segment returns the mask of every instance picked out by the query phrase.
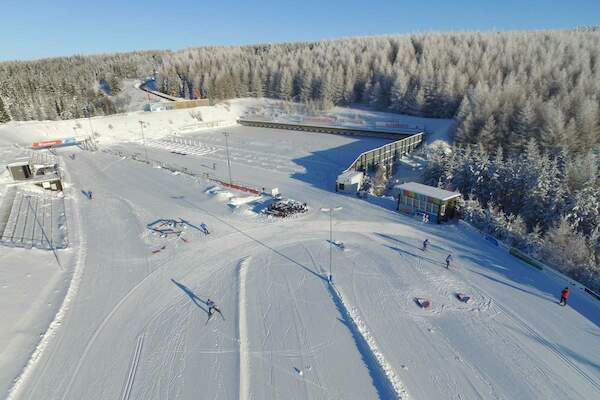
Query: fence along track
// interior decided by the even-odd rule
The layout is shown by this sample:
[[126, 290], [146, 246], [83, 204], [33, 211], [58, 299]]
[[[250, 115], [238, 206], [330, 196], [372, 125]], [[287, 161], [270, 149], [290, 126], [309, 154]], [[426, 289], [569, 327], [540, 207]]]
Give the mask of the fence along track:
[[36, 247], [40, 249], [49, 250], [66, 247], [68, 242], [66, 236], [66, 232], [59, 228], [62, 221], [56, 221], [64, 216], [64, 198], [49, 192], [29, 192], [18, 189], [11, 195], [7, 195], [0, 206], [0, 244], [6, 246], [28, 248]]

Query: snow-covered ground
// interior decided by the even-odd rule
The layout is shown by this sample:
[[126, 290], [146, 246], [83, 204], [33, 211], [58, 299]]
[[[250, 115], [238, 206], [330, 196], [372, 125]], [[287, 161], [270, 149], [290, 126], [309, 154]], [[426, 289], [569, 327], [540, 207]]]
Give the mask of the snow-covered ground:
[[[260, 214], [269, 198], [232, 206], [230, 200], [250, 195], [219, 187], [215, 183], [102, 152], [86, 152], [70, 148], [57, 150], [68, 176], [66, 199], [70, 247], [58, 253], [65, 260], [61, 270], [49, 251], [0, 248], [0, 284], [3, 320], [0, 341], [0, 393], [14, 399], [460, 399], [593, 399], [600, 393], [600, 303], [579, 290], [573, 293], [568, 307], [557, 306], [557, 295], [566, 282], [531, 268], [460, 225], [427, 225], [361, 199], [332, 192], [335, 177], [362, 151], [379, 145], [381, 140], [244, 127], [204, 130], [189, 134], [186, 145], [160, 139], [171, 119], [184, 126], [185, 112], [159, 112], [148, 129], [148, 158], [227, 180], [228, 173], [224, 131], [228, 131], [232, 179], [260, 188], [278, 188], [285, 195], [308, 204], [309, 212], [281, 221]], [[123, 117], [123, 125], [112, 136], [99, 132], [113, 152], [145, 154], [136, 132], [137, 115]], [[186, 227], [180, 236], [161, 237], [146, 230], [146, 224], [160, 218], [181, 218], [193, 224], [207, 223], [211, 233], [207, 235]], [[344, 244], [332, 249], [334, 287], [329, 284], [329, 215], [318, 210], [330, 206], [344, 207], [333, 216], [334, 239]], [[23, 124], [10, 124], [0, 130], [12, 130], [26, 141], [34, 138], [34, 130]], [[214, 300], [224, 315], [207, 319], [207, 298]], [[234, 106], [212, 111], [214, 120], [238, 111]], [[431, 309], [420, 309], [414, 301], [418, 296], [431, 299]], [[442, 262], [452, 252], [455, 262], [448, 271]], [[456, 293], [471, 295], [470, 303], [458, 302]], [[419, 246], [426, 236], [432, 242], [426, 253]], [[93, 201], [83, 197], [78, 190], [93, 190]], [[58, 316], [46, 335], [46, 327], [58, 310]], [[19, 149], [5, 146], [6, 154]]]
[[139, 85], [143, 82], [139, 80], [133, 79], [128, 79], [121, 82], [121, 89], [119, 93], [109, 97], [119, 112], [131, 112], [144, 110], [148, 108], [150, 104], [167, 101], [157, 96], [152, 95], [139, 89]]

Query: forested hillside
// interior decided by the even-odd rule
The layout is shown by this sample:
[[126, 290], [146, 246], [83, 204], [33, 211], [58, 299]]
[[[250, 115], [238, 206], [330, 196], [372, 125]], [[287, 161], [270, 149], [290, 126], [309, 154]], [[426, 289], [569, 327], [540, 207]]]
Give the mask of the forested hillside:
[[505, 155], [500, 149], [491, 155], [481, 146], [454, 147], [450, 153], [444, 148], [433, 148], [429, 150], [429, 163], [425, 170], [425, 181], [430, 184], [460, 191], [466, 200], [462, 207], [463, 218], [482, 230], [551, 264], [556, 268], [600, 291], [600, 153], [592, 151], [579, 155], [541, 153], [536, 142], [532, 139], [521, 154]]
[[366, 104], [374, 109], [431, 117], [456, 118], [454, 150], [432, 149], [425, 177], [427, 182], [462, 192], [467, 199], [463, 212], [467, 220], [529, 252], [534, 253], [590, 285], [600, 288], [600, 154], [600, 28], [583, 28], [574, 30], [491, 33], [436, 33], [358, 38], [307, 43], [195, 48], [176, 52], [158, 51], [0, 63], [0, 121], [38, 119], [66, 119], [84, 116], [89, 109], [95, 116], [118, 111], [110, 96], [119, 92], [121, 79], [155, 77], [158, 90], [185, 98], [203, 97], [222, 99], [250, 96], [276, 98], [307, 103], [314, 109], [327, 109], [333, 105]]
[[505, 152], [520, 151], [532, 137], [546, 149], [581, 152], [600, 143], [600, 30], [594, 27], [572, 30], [495, 33], [436, 33], [358, 38], [308, 43], [196, 48], [176, 52], [162, 51], [50, 59], [37, 61], [0, 63], [0, 120], [65, 119], [83, 116], [83, 107], [89, 107], [95, 115], [117, 112], [108, 95], [119, 91], [120, 79], [156, 76], [159, 90], [186, 98], [199, 97], [222, 99], [245, 96], [261, 96], [310, 102], [322, 108], [359, 102], [368, 104], [376, 109], [433, 117], [457, 117], [457, 144], [480, 143], [490, 151], [501, 145]]

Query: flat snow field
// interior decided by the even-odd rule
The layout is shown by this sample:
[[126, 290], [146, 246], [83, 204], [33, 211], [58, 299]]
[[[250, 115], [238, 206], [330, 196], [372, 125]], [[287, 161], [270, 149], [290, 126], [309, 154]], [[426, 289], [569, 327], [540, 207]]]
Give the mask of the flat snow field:
[[[219, 192], [213, 183], [99, 151], [59, 150], [74, 191], [93, 190], [93, 200], [82, 197], [72, 203], [78, 206], [81, 270], [77, 288], [61, 322], [42, 353], [15, 385], [1, 374], [12, 399], [432, 399], [600, 399], [600, 302], [577, 290], [572, 294], [568, 308], [557, 305], [557, 295], [566, 283], [553, 275], [529, 267], [460, 225], [427, 225], [361, 199], [332, 192], [335, 177], [361, 152], [385, 143], [379, 140], [242, 127], [227, 128], [233, 179], [258, 187], [278, 187], [284, 195], [309, 204], [309, 213], [284, 220], [269, 219], [259, 213], [268, 198], [235, 207], [228, 205], [229, 198], [248, 196], [225, 188]], [[195, 143], [180, 148], [154, 137], [148, 144], [148, 158], [229, 179], [223, 130], [211, 130], [185, 137]], [[211, 233], [205, 236], [190, 226], [180, 236], [162, 238], [147, 231], [146, 224], [160, 218], [180, 218], [194, 224], [207, 223]], [[344, 207], [334, 215], [333, 236], [344, 245], [332, 247], [333, 286], [326, 282], [330, 267], [329, 216], [318, 209], [332, 206]], [[111, 150], [145, 155], [140, 142], [114, 145]], [[222, 312], [208, 320], [206, 299], [213, 299]], [[431, 309], [418, 308], [416, 297], [430, 298]], [[452, 252], [454, 264], [447, 270], [442, 260]], [[468, 304], [457, 301], [457, 292], [472, 296]], [[419, 247], [425, 237], [432, 243], [425, 253]]]

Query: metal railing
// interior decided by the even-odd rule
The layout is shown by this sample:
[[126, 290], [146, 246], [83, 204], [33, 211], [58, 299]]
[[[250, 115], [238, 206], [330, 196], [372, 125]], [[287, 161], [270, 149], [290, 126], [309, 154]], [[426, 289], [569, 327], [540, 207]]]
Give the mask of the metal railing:
[[369, 151], [364, 152], [358, 156], [348, 168], [343, 172], [351, 170], [369, 172], [375, 169], [377, 165], [382, 164], [387, 167], [390, 174], [395, 164], [401, 157], [410, 153], [423, 142], [424, 137], [424, 133], [419, 133], [409, 137], [401, 139]]
[[3, 214], [8, 213], [8, 218], [4, 221], [0, 235], [0, 244], [12, 247], [32, 248], [32, 247], [49, 250], [59, 249], [68, 247], [64, 201], [64, 197], [48, 192], [30, 192], [17, 189], [8, 204], [2, 204]]

